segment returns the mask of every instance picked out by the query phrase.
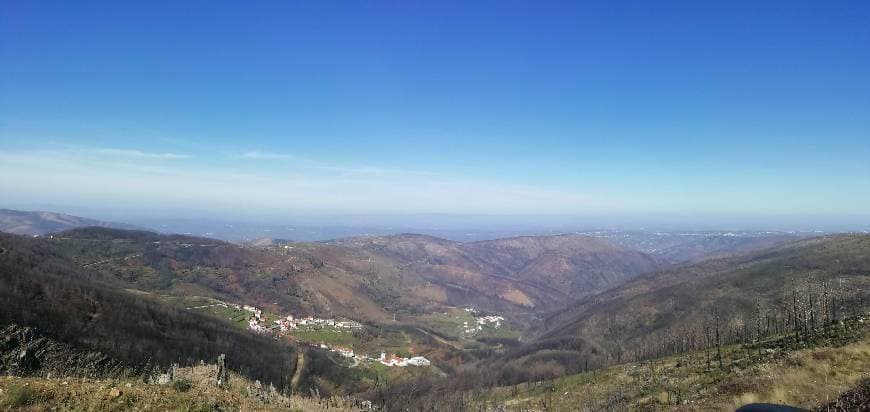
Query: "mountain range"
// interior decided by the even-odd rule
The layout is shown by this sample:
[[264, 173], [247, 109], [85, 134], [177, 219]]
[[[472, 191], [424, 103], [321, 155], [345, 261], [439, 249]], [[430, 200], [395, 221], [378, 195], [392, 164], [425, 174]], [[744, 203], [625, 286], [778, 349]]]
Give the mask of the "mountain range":
[[[415, 233], [356, 237], [314, 242], [277, 239], [240, 244], [196, 236], [157, 233], [108, 223], [88, 227], [89, 220], [56, 214], [5, 211], [6, 216], [18, 216], [11, 228], [24, 234], [0, 234], [0, 293], [5, 306], [0, 323], [32, 329], [80, 359], [104, 359], [106, 371], [164, 370], [175, 362], [189, 365], [225, 353], [234, 361], [234, 370], [282, 387], [313, 390], [346, 395], [380, 393], [382, 379], [401, 381], [447, 376], [487, 385], [512, 385], [531, 378], [564, 375], [628, 361], [641, 361], [676, 351], [709, 347], [712, 324], [723, 342], [731, 343], [801, 327], [810, 330], [845, 316], [863, 314], [870, 304], [870, 236], [859, 234], [808, 236], [777, 232], [743, 235], [634, 234], [620, 237], [580, 234], [524, 236], [464, 243]], [[248, 332], [246, 320], [225, 307], [256, 306], [274, 320], [284, 316], [352, 319], [361, 323], [361, 330], [334, 336], [315, 331], [283, 341]], [[348, 344], [361, 351], [387, 350], [424, 356], [433, 362], [430, 372], [389, 372], [355, 367], [319, 348]], [[499, 320], [501, 328], [474, 329], [484, 316]], [[54, 224], [62, 230], [45, 233]], [[3, 368], [20, 368], [13, 361]], [[658, 248], [648, 243], [660, 238]]]

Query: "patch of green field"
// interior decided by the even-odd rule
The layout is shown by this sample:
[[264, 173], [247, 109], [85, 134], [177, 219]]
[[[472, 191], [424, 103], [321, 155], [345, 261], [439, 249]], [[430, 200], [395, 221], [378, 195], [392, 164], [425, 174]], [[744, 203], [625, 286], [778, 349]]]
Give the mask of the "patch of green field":
[[451, 309], [443, 313], [435, 313], [422, 316], [419, 320], [424, 324], [433, 330], [443, 335], [452, 337], [455, 339], [461, 339], [464, 335], [464, 324], [471, 325], [476, 325], [475, 317], [470, 313], [462, 309]]
[[237, 310], [229, 305], [227, 307], [216, 305], [225, 302], [208, 297], [200, 296], [166, 295], [152, 294], [153, 297], [163, 302], [167, 303], [196, 312], [212, 316], [229, 322], [233, 325], [241, 329], [248, 329], [247, 321], [251, 317], [252, 313], [242, 310]]
[[328, 326], [307, 328], [303, 325], [301, 328], [290, 332], [293, 337], [300, 341], [314, 343], [324, 343], [332, 346], [336, 345], [354, 348], [356, 340], [351, 332], [346, 330], [342, 330]]
[[409, 348], [412, 342], [410, 337], [404, 330], [394, 331], [391, 330], [381, 336], [376, 340], [372, 346], [380, 348], [383, 351], [389, 353], [394, 353], [401, 356], [410, 356]]
[[512, 328], [503, 320], [501, 327], [497, 328], [490, 324], [484, 325], [482, 330], [477, 333], [473, 338], [498, 338], [517, 339], [521, 336], [521, 332]]
[[465, 332], [466, 328], [470, 329], [477, 327], [477, 321], [475, 315], [460, 308], [454, 308], [442, 313], [435, 313], [426, 315], [419, 318], [420, 322], [441, 335], [451, 337], [455, 340], [469, 340], [481, 338], [509, 338], [514, 339], [520, 336], [521, 332], [511, 326], [511, 322], [507, 320], [502, 321], [500, 326], [498, 327], [490, 323], [483, 325], [481, 330], [470, 333]]

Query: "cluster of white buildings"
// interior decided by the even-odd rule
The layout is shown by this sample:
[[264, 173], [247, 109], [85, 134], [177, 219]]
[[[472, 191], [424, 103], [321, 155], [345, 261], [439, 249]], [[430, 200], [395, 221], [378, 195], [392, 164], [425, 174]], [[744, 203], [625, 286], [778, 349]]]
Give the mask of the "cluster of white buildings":
[[343, 329], [358, 329], [362, 328], [362, 324], [351, 320], [343, 320], [316, 318], [310, 316], [302, 318], [294, 318], [293, 315], [289, 315], [284, 318], [274, 321], [274, 322], [282, 332], [297, 329], [301, 326], [328, 326]]
[[382, 351], [378, 359], [361, 354], [357, 354], [350, 348], [339, 346], [330, 346], [322, 342], [315, 346], [338, 354], [343, 357], [353, 359], [360, 362], [378, 362], [386, 366], [393, 367], [422, 366], [428, 366], [432, 364], [428, 359], [422, 356], [417, 356], [406, 358], [393, 354], [388, 355]]
[[252, 317], [248, 320], [249, 328], [256, 332], [265, 332], [267, 329], [259, 324], [262, 320], [262, 311], [256, 307], [245, 305], [240, 308], [237, 304], [233, 306], [238, 310], [244, 310], [252, 313]]
[[349, 348], [338, 346], [330, 346], [322, 342], [318, 345], [313, 345], [322, 349], [327, 350], [332, 352], [337, 353], [343, 357], [350, 358], [356, 358], [359, 360], [363, 360], [364, 356], [359, 355], [355, 355], [353, 350]]
[[355, 355], [354, 351], [353, 350], [349, 348], [339, 347], [332, 347], [334, 348], [330, 348], [330, 350], [346, 358], [355, 358], [359, 359], [362, 355]]
[[361, 323], [350, 320], [343, 320], [316, 318], [311, 316], [301, 318], [297, 318], [291, 315], [275, 320], [271, 326], [264, 324], [264, 320], [261, 309], [248, 305], [232, 305], [237, 310], [243, 310], [251, 312], [252, 316], [248, 321], [249, 329], [258, 332], [268, 332], [277, 330], [281, 332], [298, 329], [302, 326], [328, 326], [343, 329], [358, 329], [363, 327]]
[[500, 316], [490, 315], [489, 316], [477, 317], [476, 320], [479, 326], [480, 325], [493, 324], [494, 328], [498, 328], [501, 326], [501, 322], [504, 321], [504, 317]]
[[377, 360], [382, 364], [388, 366], [406, 367], [407, 366], [428, 366], [432, 363], [429, 360], [421, 356], [417, 356], [409, 358], [405, 358], [392, 354], [389, 356], [382, 352]]
[[[463, 321], [463, 329], [466, 335], [472, 335], [482, 331], [485, 325], [490, 325], [495, 328], [499, 328], [505, 319], [504, 317], [495, 315], [488, 315], [486, 316], [476, 316], [474, 323], [470, 325], [468, 321]], [[471, 308], [465, 308], [465, 311], [474, 314], [478, 312], [475, 309]]]

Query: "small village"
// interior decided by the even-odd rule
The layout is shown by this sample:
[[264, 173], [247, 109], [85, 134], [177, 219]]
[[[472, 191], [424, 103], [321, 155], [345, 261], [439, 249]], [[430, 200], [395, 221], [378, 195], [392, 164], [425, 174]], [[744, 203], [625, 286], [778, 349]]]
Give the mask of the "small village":
[[408, 358], [402, 357], [395, 354], [388, 355], [384, 352], [381, 352], [379, 357], [375, 358], [361, 354], [357, 354], [350, 348], [335, 345], [331, 346], [324, 343], [310, 346], [316, 347], [336, 353], [343, 357], [352, 359], [358, 362], [377, 362], [389, 367], [424, 366], [428, 366], [432, 363], [426, 358], [421, 356], [416, 356]]
[[[269, 324], [263, 315], [262, 310], [254, 306], [219, 303], [211, 306], [221, 306], [237, 310], [250, 312], [251, 316], [248, 320], [248, 329], [256, 333], [271, 334], [277, 336], [293, 337], [289, 333], [302, 327], [331, 327], [341, 330], [348, 330], [359, 329], [363, 327], [361, 323], [347, 319], [339, 320], [331, 318], [327, 319], [309, 316], [305, 317], [295, 317], [291, 315], [283, 316]], [[387, 354], [383, 352], [376, 358], [362, 354], [355, 353], [352, 348], [336, 345], [329, 345], [323, 342], [318, 343], [300, 342], [310, 346], [336, 353], [341, 356], [359, 362], [376, 362], [389, 367], [428, 366], [432, 363], [426, 358], [421, 356], [403, 357], [393, 354]], [[204, 308], [204, 306], [191, 308], [192, 309]]]
[[358, 329], [362, 328], [362, 324], [351, 320], [343, 320], [316, 318], [311, 316], [299, 318], [290, 315], [273, 321], [273, 325], [266, 325], [262, 315], [262, 311], [255, 307], [248, 305], [241, 306], [233, 305], [236, 310], [243, 310], [253, 313], [248, 322], [250, 329], [256, 332], [267, 332], [271, 333], [280, 332], [286, 332], [297, 329], [301, 326], [328, 326], [343, 329]]
[[468, 321], [463, 321], [463, 329], [466, 335], [473, 335], [482, 331], [485, 325], [490, 325], [495, 328], [501, 327], [502, 323], [505, 319], [504, 317], [495, 315], [477, 316], [477, 310], [473, 308], [465, 308], [464, 310], [474, 316], [476, 323], [469, 325]]

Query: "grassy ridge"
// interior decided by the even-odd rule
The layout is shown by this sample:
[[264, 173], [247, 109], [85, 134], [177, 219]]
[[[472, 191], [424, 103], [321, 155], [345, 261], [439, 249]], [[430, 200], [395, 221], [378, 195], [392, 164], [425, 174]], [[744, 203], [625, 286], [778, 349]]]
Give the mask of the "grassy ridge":
[[826, 346], [791, 351], [772, 342], [766, 342], [772, 350], [749, 350], [737, 344], [723, 349], [727, 364], [725, 369], [719, 369], [714, 361], [711, 368], [707, 366], [707, 352], [697, 352], [658, 360], [611, 367], [604, 370], [570, 376], [540, 383], [531, 388], [524, 385], [496, 390], [491, 396], [498, 398], [510, 410], [526, 410], [546, 405], [548, 410], [598, 410], [612, 408], [700, 410], [733, 410], [744, 404], [758, 402], [787, 404], [812, 409], [828, 403], [840, 394], [870, 376], [870, 340], [864, 330], [864, 336], [842, 346]]

